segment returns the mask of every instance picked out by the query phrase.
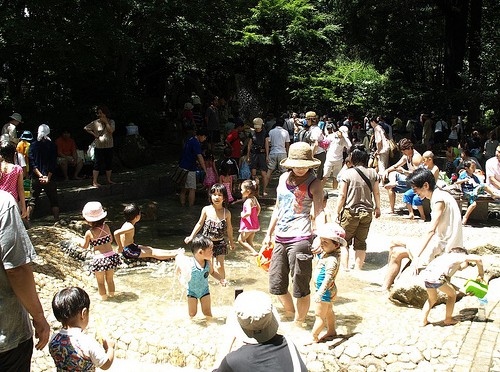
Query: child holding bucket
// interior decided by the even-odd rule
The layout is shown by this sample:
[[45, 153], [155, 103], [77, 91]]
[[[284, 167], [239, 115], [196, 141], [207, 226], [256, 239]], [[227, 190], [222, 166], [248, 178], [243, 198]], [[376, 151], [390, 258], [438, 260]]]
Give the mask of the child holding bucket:
[[476, 255], [468, 255], [468, 252], [463, 248], [457, 247], [451, 249], [451, 251], [440, 256], [431, 261], [427, 267], [422, 273], [428, 296], [428, 300], [425, 303], [422, 309], [423, 313], [422, 326], [429, 324], [428, 318], [430, 311], [437, 301], [438, 296], [437, 289], [438, 289], [447, 295], [446, 308], [446, 313], [444, 321], [444, 325], [452, 325], [457, 323], [452, 317], [454, 307], [456, 299], [456, 293], [455, 289], [450, 282], [450, 278], [459, 270], [463, 270], [472, 262], [477, 264], [478, 274], [478, 279], [483, 281], [484, 271], [482, 261], [480, 256]]

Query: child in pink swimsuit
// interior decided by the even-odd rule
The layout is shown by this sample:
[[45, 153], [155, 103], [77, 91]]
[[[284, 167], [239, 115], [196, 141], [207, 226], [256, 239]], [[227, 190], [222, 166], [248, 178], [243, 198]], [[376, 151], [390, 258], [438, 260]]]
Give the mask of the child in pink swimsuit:
[[239, 230], [240, 234], [237, 242], [250, 252], [252, 256], [257, 256], [258, 252], [254, 248], [253, 241], [256, 232], [260, 230], [260, 225], [258, 217], [261, 210], [260, 204], [255, 196], [257, 193], [257, 181], [253, 180], [245, 180], [241, 185], [241, 192], [244, 199], [243, 208], [241, 215], [240, 228]]

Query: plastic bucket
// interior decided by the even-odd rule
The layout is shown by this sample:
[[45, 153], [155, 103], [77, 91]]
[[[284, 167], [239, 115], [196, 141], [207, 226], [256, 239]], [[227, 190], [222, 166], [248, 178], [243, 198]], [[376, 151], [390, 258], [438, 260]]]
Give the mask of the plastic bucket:
[[480, 298], [484, 298], [488, 291], [488, 285], [477, 281], [475, 280], [470, 279], [465, 282], [464, 287], [466, 293], [471, 293], [477, 297]]

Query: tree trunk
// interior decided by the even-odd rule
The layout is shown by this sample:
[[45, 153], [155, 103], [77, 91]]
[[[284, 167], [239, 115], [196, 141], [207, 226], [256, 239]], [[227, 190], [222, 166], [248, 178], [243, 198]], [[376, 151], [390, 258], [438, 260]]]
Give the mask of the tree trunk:
[[466, 48], [467, 25], [469, 5], [469, 0], [443, 0], [440, 4], [445, 16], [445, 35], [444, 68], [444, 79], [445, 91], [453, 92], [461, 88], [462, 82], [459, 75], [462, 69], [465, 56]]
[[470, 90], [471, 90], [470, 99], [468, 105], [468, 115], [469, 123], [474, 124], [480, 122], [480, 105], [482, 100], [481, 83], [481, 64], [480, 55], [482, 47], [481, 32], [482, 8], [483, 0], [475, 0], [471, 2], [470, 12], [469, 35], [469, 59], [470, 79], [471, 83]]

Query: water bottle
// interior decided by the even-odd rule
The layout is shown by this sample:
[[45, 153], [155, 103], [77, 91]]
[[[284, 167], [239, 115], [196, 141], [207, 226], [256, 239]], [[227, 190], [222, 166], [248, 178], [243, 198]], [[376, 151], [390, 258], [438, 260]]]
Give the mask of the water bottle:
[[488, 302], [485, 296], [484, 298], [478, 298], [479, 303], [478, 308], [477, 316], [477, 320], [482, 321], [486, 321], [486, 306]]

